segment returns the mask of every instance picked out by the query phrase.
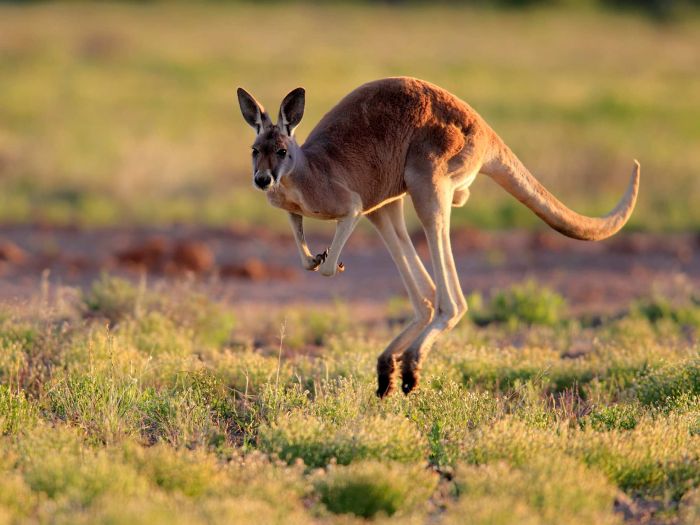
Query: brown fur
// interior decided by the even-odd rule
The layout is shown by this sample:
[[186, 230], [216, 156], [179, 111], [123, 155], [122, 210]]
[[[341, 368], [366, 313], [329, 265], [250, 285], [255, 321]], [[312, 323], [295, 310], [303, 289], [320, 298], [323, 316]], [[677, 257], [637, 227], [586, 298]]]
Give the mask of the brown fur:
[[[239, 89], [239, 98], [245, 120], [259, 132], [253, 147], [259, 152], [253, 161], [254, 174], [270, 173], [275, 181], [266, 192], [270, 203], [289, 212], [303, 266], [329, 276], [337, 273], [338, 255], [360, 216], [366, 215], [379, 231], [399, 269], [416, 312], [416, 318], [389, 346], [378, 360], [379, 396], [389, 393], [396, 360], [402, 360], [402, 389], [407, 393], [417, 385], [419, 364], [437, 336], [455, 325], [467, 308], [458, 280], [451, 252], [449, 233], [450, 206], [463, 206], [469, 195], [469, 186], [478, 172], [486, 173], [560, 233], [579, 239], [596, 240], [612, 235], [624, 225], [633, 210], [639, 186], [639, 164], [635, 166], [628, 190], [616, 208], [604, 218], [589, 218], [571, 211], [546, 190], [529, 172], [489, 126], [470, 106], [442, 88], [421, 80], [405, 77], [384, 79], [364, 84], [345, 97], [321, 119], [300, 148], [291, 136], [303, 113], [304, 91], [298, 87], [283, 100], [277, 125], [273, 125], [263, 107], [251, 96]], [[435, 285], [423, 267], [404, 229], [402, 196], [408, 192], [427, 235], [433, 265]], [[304, 240], [301, 216], [338, 220], [338, 229], [327, 255], [312, 256]]]

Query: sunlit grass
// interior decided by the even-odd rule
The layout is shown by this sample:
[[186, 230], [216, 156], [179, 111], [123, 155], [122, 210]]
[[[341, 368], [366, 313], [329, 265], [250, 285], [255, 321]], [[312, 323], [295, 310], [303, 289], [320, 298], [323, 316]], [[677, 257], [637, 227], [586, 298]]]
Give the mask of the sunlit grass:
[[[620, 523], [623, 517], [612, 505], [621, 493], [659, 509], [659, 524], [696, 514], [700, 472], [700, 405], [698, 401], [698, 333], [692, 315], [658, 321], [635, 311], [590, 329], [561, 309], [557, 324], [510, 323], [508, 315], [481, 328], [469, 320], [434, 348], [424, 368], [420, 390], [407, 397], [398, 393], [382, 401], [375, 397], [375, 359], [392, 330], [376, 323], [364, 327], [343, 313], [348, 305], [313, 311], [298, 306], [270, 339], [270, 320], [236, 325], [241, 313], [186, 288], [155, 289], [103, 275], [82, 297], [41, 309], [6, 309], [0, 328], [0, 513], [7, 522], [123, 523], [281, 523], [353, 523], [363, 517], [403, 523], [459, 523], [466, 514], [476, 523]], [[585, 350], [570, 354], [571, 341], [592, 340]], [[305, 313], [314, 315], [314, 328], [307, 327]], [[301, 334], [285, 343], [284, 331]], [[348, 329], [333, 330], [340, 318]]]

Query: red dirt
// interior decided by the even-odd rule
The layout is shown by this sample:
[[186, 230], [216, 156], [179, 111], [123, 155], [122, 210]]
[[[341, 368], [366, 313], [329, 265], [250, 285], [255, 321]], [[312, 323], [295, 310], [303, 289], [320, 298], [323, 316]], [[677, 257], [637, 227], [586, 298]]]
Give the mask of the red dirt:
[[[51, 282], [79, 286], [86, 286], [104, 270], [136, 279], [145, 271], [151, 279], [178, 280], [189, 274], [195, 276], [208, 291], [237, 303], [285, 304], [326, 302], [339, 298], [364, 304], [383, 304], [391, 297], [404, 294], [403, 287], [389, 255], [376, 234], [360, 231], [354, 234], [341, 256], [347, 271], [329, 279], [301, 269], [291, 235], [282, 235], [261, 229], [194, 228], [184, 227], [129, 229], [89, 229], [18, 226], [0, 227], [0, 297], [25, 299], [38, 290], [45, 269]], [[654, 234], [626, 233], [600, 243], [577, 242], [548, 231], [528, 232], [488, 232], [466, 229], [453, 232], [452, 243], [465, 294], [476, 290], [485, 293], [531, 277], [554, 288], [566, 295], [574, 313], [613, 313], [627, 306], [631, 300], [659, 289], [672, 292], [682, 287], [700, 289], [700, 234]], [[311, 235], [309, 241], [313, 251], [321, 252], [331, 240]], [[427, 258], [427, 247], [422, 235], [415, 234], [414, 239], [420, 254]]]

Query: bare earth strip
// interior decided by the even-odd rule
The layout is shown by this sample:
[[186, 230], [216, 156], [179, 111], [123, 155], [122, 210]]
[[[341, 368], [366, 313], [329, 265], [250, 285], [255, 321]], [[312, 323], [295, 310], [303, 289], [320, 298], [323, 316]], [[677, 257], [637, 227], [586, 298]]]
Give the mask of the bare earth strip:
[[[47, 277], [51, 284], [86, 286], [104, 271], [137, 279], [146, 274], [149, 283], [183, 279], [189, 276], [205, 291], [236, 304], [281, 305], [296, 303], [322, 303], [340, 299], [357, 303], [383, 305], [391, 298], [403, 295], [403, 287], [387, 252], [376, 235], [360, 232], [351, 239], [341, 258], [348, 270], [331, 279], [301, 270], [292, 238], [262, 231], [184, 227], [88, 230], [31, 226], [7, 226], [0, 229], [0, 296], [4, 302], [22, 302], [37, 292]], [[679, 289], [698, 288], [700, 284], [700, 234], [655, 234], [625, 233], [602, 243], [587, 243], [569, 240], [550, 232], [480, 232], [461, 230], [453, 233], [453, 246], [462, 284], [466, 293], [477, 291], [488, 294], [490, 290], [531, 278], [556, 289], [568, 299], [573, 314], [614, 314], [630, 304], [630, 300], [657, 291], [670, 294]], [[310, 245], [319, 252], [328, 245], [329, 239], [311, 236]], [[422, 234], [415, 234], [414, 239], [425, 261], [426, 249]]]

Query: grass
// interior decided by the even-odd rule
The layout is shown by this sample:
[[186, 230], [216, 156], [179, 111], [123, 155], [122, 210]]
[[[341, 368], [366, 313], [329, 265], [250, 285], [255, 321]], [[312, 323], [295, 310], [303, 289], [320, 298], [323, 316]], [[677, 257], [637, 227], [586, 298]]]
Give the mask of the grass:
[[528, 281], [522, 284], [513, 285], [508, 290], [498, 290], [490, 299], [487, 305], [479, 294], [472, 294], [469, 299], [470, 309], [470, 315], [477, 324], [487, 324], [491, 322], [505, 322], [512, 326], [524, 323], [528, 325], [555, 325], [562, 322], [562, 317], [566, 312], [566, 301], [561, 295], [546, 288], [541, 287], [535, 281]]
[[[394, 328], [376, 323], [336, 332], [319, 340], [317, 328], [288, 343], [268, 338], [270, 320], [241, 323], [247, 314], [201, 296], [190, 287], [145, 287], [104, 275], [82, 294], [41, 308], [5, 308], [0, 333], [0, 519], [9, 523], [229, 523], [353, 523], [358, 522], [461, 523], [466, 515], [475, 523], [622, 523], [615, 502], [621, 498], [654, 508], [656, 524], [697, 517], [700, 485], [700, 412], [697, 327], [677, 317], [658, 319], [642, 315], [634, 304], [624, 316], [588, 328], [561, 307], [557, 324], [511, 323], [509, 315], [481, 327], [469, 319], [435, 348], [427, 361], [420, 390], [409, 396], [395, 395], [381, 402], [374, 395], [374, 360]], [[350, 306], [339, 304], [323, 313], [314, 312], [316, 326], [331, 326]], [[284, 327], [292, 333], [304, 322], [304, 310], [297, 306]], [[574, 341], [593, 341], [586, 351], [568, 354]], [[509, 296], [513, 290], [495, 290], [494, 297]], [[539, 300], [550, 306], [550, 294], [542, 293]]]
[[545, 458], [539, 456], [518, 467], [502, 462], [476, 466], [460, 464], [456, 470], [455, 484], [459, 497], [457, 503], [446, 512], [445, 522], [449, 524], [463, 523], [464, 517], [469, 515], [470, 523], [479, 524], [532, 523], [546, 524], [569, 523], [592, 524], [609, 524], [620, 523], [621, 519], [610, 512], [616, 495], [615, 487], [603, 475], [588, 468], [565, 455]]
[[[655, 230], [698, 228], [700, 189], [699, 127], [700, 81], [696, 60], [700, 39], [700, 20], [695, 10], [665, 24], [634, 14], [580, 7], [515, 10], [478, 9], [453, 5], [260, 5], [212, 3], [140, 4], [42, 4], [0, 5], [0, 221], [84, 224], [199, 222], [209, 224], [267, 225], [285, 230], [287, 220], [250, 187], [249, 148], [251, 133], [240, 117], [234, 94], [237, 85], [248, 88], [274, 111], [284, 94], [299, 84], [307, 87], [308, 110], [299, 131], [301, 140], [332, 105], [357, 85], [378, 77], [407, 74], [434, 81], [466, 100], [482, 114], [547, 186], [574, 208], [587, 213], [605, 213], [623, 192], [634, 157], [643, 164], [643, 185], [633, 227]], [[493, 227], [532, 226], [538, 219], [494, 184], [478, 179], [469, 205], [455, 211], [454, 223]]]
[[380, 513], [390, 517], [400, 511], [409, 513], [426, 502], [437, 487], [438, 476], [419, 463], [410, 466], [385, 462], [358, 462], [346, 467], [333, 466], [325, 473], [319, 477], [316, 486], [321, 502], [327, 510], [335, 514], [351, 514], [365, 518], [371, 518]]

